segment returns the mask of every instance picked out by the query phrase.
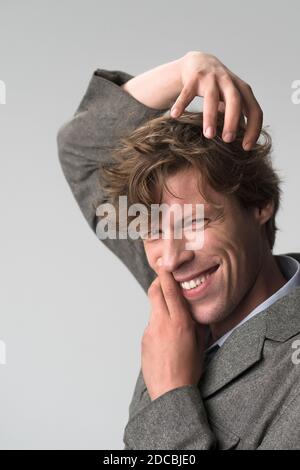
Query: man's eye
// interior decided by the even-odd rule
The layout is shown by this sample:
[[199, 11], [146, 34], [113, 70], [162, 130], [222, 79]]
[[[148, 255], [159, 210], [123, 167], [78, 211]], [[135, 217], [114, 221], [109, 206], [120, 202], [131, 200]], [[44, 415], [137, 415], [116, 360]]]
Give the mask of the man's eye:
[[192, 223], [202, 223], [206, 220], [208, 219], [202, 218], [195, 218], [197, 219], [192, 219]]
[[197, 227], [201, 227], [205, 225], [209, 220], [208, 218], [197, 218], [192, 220], [192, 224]]

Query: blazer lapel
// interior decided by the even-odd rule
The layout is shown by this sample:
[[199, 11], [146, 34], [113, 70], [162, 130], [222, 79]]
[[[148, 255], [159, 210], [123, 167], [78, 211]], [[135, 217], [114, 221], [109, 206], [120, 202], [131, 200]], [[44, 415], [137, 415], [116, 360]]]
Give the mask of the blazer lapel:
[[265, 310], [235, 329], [219, 350], [214, 355], [211, 359], [200, 380], [199, 386], [203, 399], [218, 391], [256, 363], [261, 360], [263, 352], [263, 346], [266, 338], [283, 342], [300, 332], [300, 287], [297, 287], [289, 294], [281, 298]]
[[266, 330], [266, 321], [265, 316], [259, 314], [233, 331], [223, 345], [213, 356], [203, 374], [199, 383], [199, 387], [203, 398], [206, 398], [226, 385], [261, 359]]

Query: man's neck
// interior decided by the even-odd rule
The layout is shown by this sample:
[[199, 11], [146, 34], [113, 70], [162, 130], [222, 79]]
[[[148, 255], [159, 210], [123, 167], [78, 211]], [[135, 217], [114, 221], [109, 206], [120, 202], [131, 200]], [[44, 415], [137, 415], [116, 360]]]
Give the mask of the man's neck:
[[276, 260], [272, 253], [270, 252], [264, 261], [261, 269], [253, 286], [236, 308], [227, 318], [220, 322], [210, 325], [211, 335], [211, 344], [212, 344], [237, 325], [259, 305], [271, 296], [283, 286], [287, 281], [280, 270]]

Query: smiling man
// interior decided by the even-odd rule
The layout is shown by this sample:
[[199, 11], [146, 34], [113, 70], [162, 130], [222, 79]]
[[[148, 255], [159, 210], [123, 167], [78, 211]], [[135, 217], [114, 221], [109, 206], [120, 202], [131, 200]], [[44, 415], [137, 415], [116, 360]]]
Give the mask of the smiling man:
[[[279, 180], [270, 161], [271, 144], [268, 134], [261, 130], [262, 114], [250, 88], [213, 56], [193, 51], [182, 58], [135, 77], [120, 71], [97, 70], [73, 119], [61, 128], [58, 135], [60, 162], [74, 195], [94, 232], [99, 222], [96, 211], [100, 204], [109, 201], [117, 208], [119, 195], [126, 195], [130, 204], [142, 203], [150, 208], [151, 204], [164, 203], [168, 205], [203, 204], [205, 214], [200, 226], [204, 233], [204, 244], [187, 250], [186, 237], [174, 238], [174, 220], [169, 227], [169, 236], [163, 237], [161, 223], [158, 238], [146, 237], [140, 240], [106, 238], [102, 240], [128, 267], [148, 294], [151, 305], [151, 315], [142, 339], [142, 365], [129, 409], [129, 419], [124, 435], [125, 449], [271, 449], [300, 447], [300, 421], [299, 368], [292, 360], [295, 342], [300, 336], [300, 273], [297, 254], [275, 256], [272, 252], [276, 231], [275, 219], [280, 197]], [[195, 96], [204, 96], [203, 113], [183, 112]], [[262, 132], [265, 143], [255, 143]], [[198, 220], [193, 219], [194, 231], [198, 230]], [[241, 113], [247, 116], [247, 126], [241, 117]], [[171, 116], [163, 115], [171, 107]]]

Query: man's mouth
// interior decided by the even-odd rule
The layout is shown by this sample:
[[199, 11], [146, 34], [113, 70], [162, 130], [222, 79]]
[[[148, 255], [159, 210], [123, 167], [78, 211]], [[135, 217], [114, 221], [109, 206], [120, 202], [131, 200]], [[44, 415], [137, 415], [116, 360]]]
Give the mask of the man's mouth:
[[207, 269], [208, 270], [203, 271], [198, 275], [196, 275], [192, 278], [186, 281], [180, 282], [181, 287], [186, 290], [189, 290], [196, 287], [201, 284], [205, 282], [205, 281], [212, 273], [218, 269], [219, 265], [216, 265], [212, 267]]
[[190, 297], [201, 293], [204, 288], [204, 287], [208, 285], [211, 277], [214, 272], [216, 272], [219, 267], [219, 264], [218, 264], [202, 272], [200, 273], [202, 274], [197, 275], [193, 278], [187, 281], [179, 282], [180, 285], [182, 289], [183, 293], [186, 297]]

